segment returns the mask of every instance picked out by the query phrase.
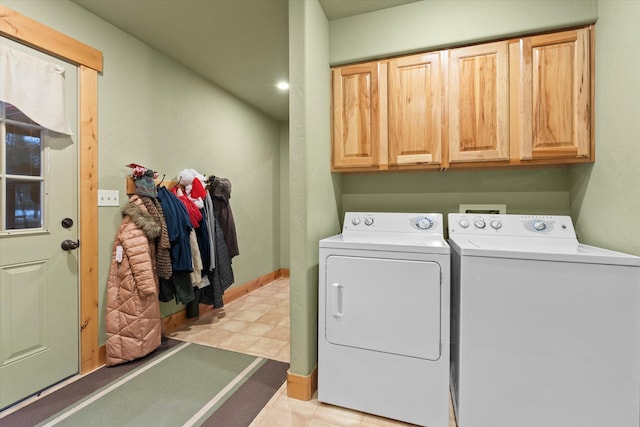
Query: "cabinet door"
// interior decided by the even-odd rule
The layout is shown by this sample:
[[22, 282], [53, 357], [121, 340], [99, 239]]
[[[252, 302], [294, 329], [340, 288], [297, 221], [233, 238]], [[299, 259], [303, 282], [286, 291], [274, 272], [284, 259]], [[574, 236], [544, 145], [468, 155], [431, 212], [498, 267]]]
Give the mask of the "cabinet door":
[[333, 118], [332, 169], [349, 168], [378, 168], [380, 159], [380, 111], [378, 62], [337, 68], [332, 70], [332, 87], [333, 91], [332, 106]]
[[450, 50], [449, 99], [449, 112], [448, 119], [450, 162], [499, 161], [509, 159], [509, 152], [508, 46], [507, 42], [497, 42]]
[[520, 112], [519, 121], [521, 159], [535, 159], [577, 157], [589, 158], [591, 151], [591, 93], [589, 28], [580, 29], [525, 38], [521, 40], [519, 103]]
[[389, 133], [388, 137], [389, 165], [394, 166], [422, 164], [433, 164], [438, 166], [441, 162], [442, 140], [442, 105], [441, 86], [442, 74], [440, 52], [423, 54], [394, 59], [389, 62], [388, 77]]

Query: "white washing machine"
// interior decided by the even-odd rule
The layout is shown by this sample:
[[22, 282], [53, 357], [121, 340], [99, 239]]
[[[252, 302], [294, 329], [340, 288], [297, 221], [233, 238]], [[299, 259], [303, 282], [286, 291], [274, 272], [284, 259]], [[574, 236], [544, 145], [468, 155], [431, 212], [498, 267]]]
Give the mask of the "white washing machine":
[[342, 234], [321, 240], [319, 246], [318, 401], [429, 427], [447, 427], [449, 407], [449, 363], [450, 249], [443, 235], [443, 219], [441, 214], [383, 213], [349, 213], [345, 215]]
[[452, 257], [451, 386], [458, 427], [639, 427], [640, 421], [640, 258], [578, 243], [570, 217], [563, 216], [492, 215], [448, 214], [448, 226]]

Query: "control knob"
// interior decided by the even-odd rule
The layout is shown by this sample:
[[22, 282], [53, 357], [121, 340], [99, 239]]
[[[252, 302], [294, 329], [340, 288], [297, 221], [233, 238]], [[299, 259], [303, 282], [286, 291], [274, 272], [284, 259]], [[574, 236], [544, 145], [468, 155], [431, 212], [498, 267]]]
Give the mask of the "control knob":
[[418, 219], [416, 222], [416, 226], [420, 229], [426, 230], [430, 229], [433, 225], [433, 221], [426, 217], [425, 217]]
[[374, 223], [374, 219], [370, 217], [366, 218], [365, 218], [364, 222], [366, 226], [370, 226]]
[[462, 219], [459, 221], [459, 225], [463, 228], [465, 229], [469, 227], [470, 224], [468, 220], [466, 219]]
[[484, 220], [480, 219], [481, 220], [476, 220], [475, 219], [474, 224], [476, 228], [484, 229], [486, 226], [486, 224]]
[[497, 220], [492, 220], [490, 223], [491, 227], [496, 230], [499, 230], [502, 226], [502, 225], [501, 221]]
[[537, 231], [544, 231], [547, 227], [546, 223], [543, 221], [535, 221], [533, 224], [533, 228]]
[[355, 217], [351, 219], [353, 220], [351, 221], [354, 226], [358, 226], [356, 225], [360, 224], [361, 220], [359, 217]]

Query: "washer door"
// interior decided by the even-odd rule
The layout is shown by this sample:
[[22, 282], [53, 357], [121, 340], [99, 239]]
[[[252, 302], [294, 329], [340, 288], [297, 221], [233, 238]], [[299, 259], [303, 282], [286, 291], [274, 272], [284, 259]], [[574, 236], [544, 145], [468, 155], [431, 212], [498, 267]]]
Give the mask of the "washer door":
[[431, 360], [438, 360], [440, 356], [441, 284], [441, 269], [438, 263], [430, 261], [354, 257], [333, 255], [326, 259], [325, 306], [325, 339], [332, 344]]

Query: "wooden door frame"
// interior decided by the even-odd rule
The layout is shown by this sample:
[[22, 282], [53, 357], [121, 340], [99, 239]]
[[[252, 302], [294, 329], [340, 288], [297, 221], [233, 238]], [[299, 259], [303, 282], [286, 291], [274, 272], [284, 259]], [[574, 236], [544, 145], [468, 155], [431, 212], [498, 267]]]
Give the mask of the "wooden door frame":
[[100, 366], [103, 362], [99, 350], [98, 285], [98, 246], [97, 169], [98, 165], [97, 150], [97, 75], [103, 71], [103, 59], [102, 52], [21, 14], [5, 6], [0, 5], [0, 35], [31, 47], [76, 65], [79, 72], [79, 136], [78, 140], [79, 182], [78, 192], [79, 202], [79, 239], [81, 243], [79, 250], [80, 332], [80, 373], [86, 373]]

